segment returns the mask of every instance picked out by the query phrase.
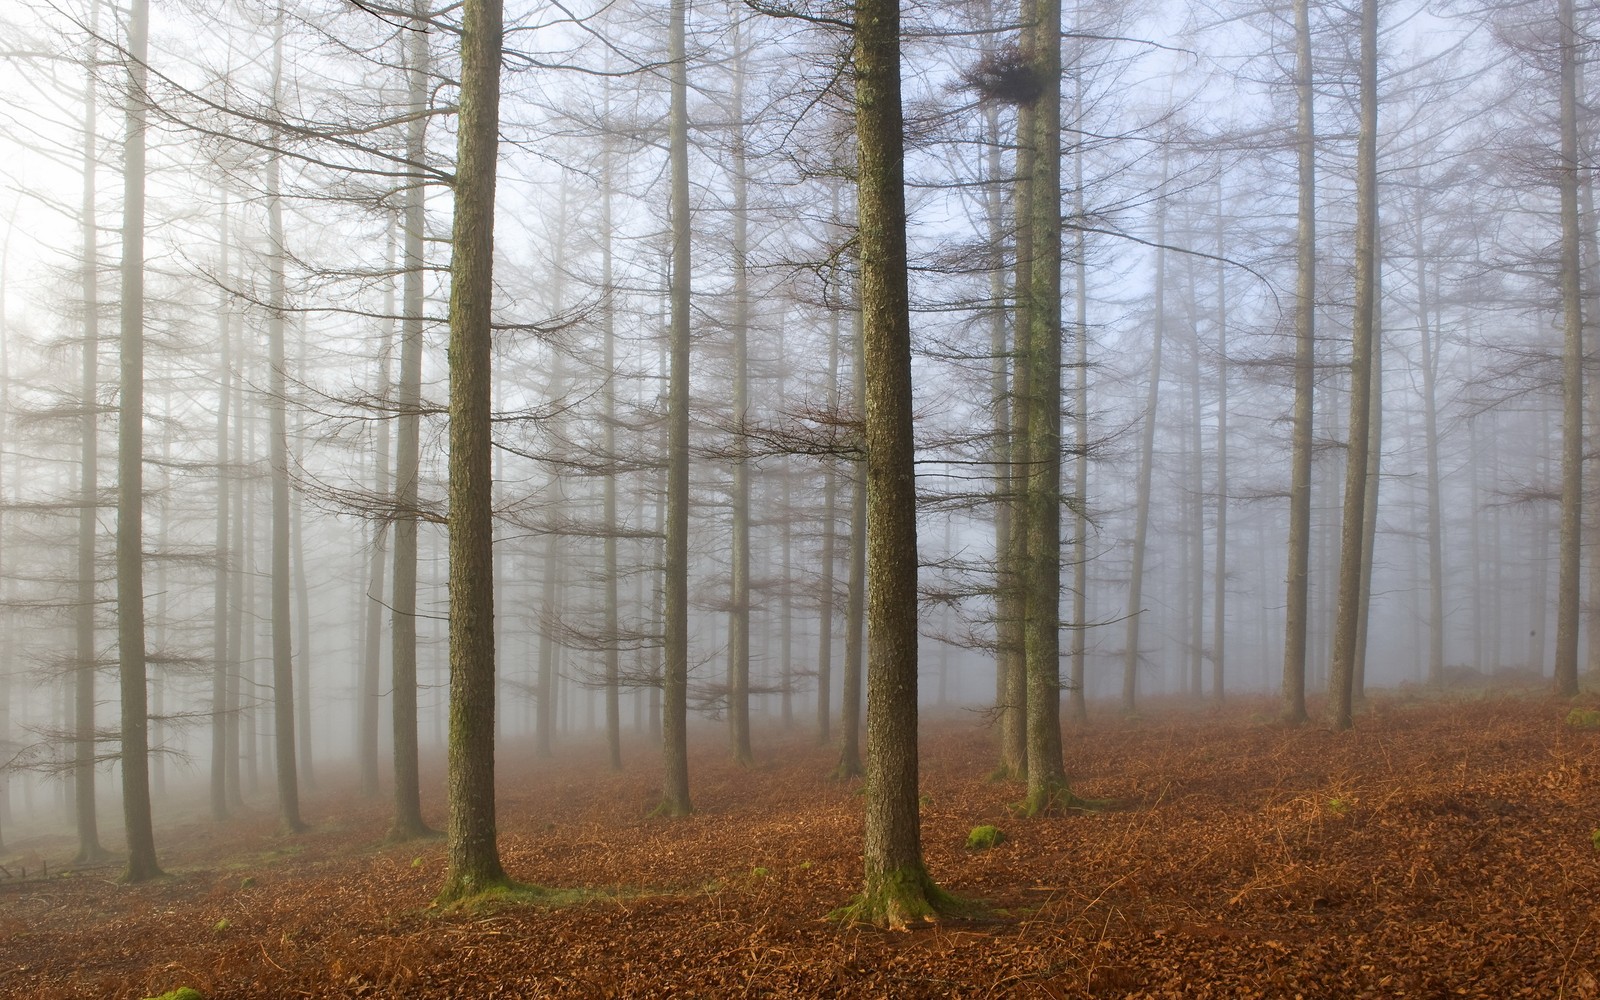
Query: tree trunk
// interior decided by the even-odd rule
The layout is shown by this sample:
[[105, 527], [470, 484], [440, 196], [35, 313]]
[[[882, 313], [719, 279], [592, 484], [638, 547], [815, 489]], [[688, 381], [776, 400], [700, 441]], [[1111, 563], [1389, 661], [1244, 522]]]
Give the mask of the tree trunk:
[[[861, 705], [864, 675], [867, 572], [868, 489], [866, 460], [854, 462], [852, 481], [852, 508], [849, 541], [849, 564], [841, 706], [842, 740], [840, 758], [833, 772], [835, 779], [846, 779], [863, 773], [860, 748], [861, 730]], [[865, 415], [864, 315], [858, 307], [855, 317], [855, 363], [853, 367], [855, 411]]]
[[[1166, 297], [1166, 209], [1164, 201], [1157, 209], [1155, 288], [1155, 309], [1153, 321], [1150, 378], [1141, 434], [1140, 463], [1136, 488], [1135, 519], [1129, 587], [1127, 632], [1122, 689], [1122, 711], [1131, 714], [1136, 710], [1142, 610], [1142, 590], [1150, 511], [1155, 433], [1158, 413]], [[1164, 158], [1162, 183], [1165, 188], [1167, 170]]]
[[[426, 107], [430, 74], [428, 33], [419, 29], [407, 32], [407, 70], [410, 120], [407, 132], [408, 177], [405, 198], [400, 372], [396, 403], [398, 414], [395, 474], [391, 650], [394, 817], [386, 838], [393, 841], [433, 835], [421, 815], [418, 718], [417, 621], [421, 389], [423, 362], [423, 314], [425, 307], [425, 207]], [[413, 0], [412, 19], [422, 24], [425, 14], [424, 0]]]
[[[618, 541], [619, 525], [617, 511], [616, 429], [617, 419], [616, 381], [620, 377], [616, 360], [615, 301], [616, 290], [613, 273], [613, 201], [612, 150], [609, 142], [602, 140], [601, 161], [601, 315], [603, 350], [603, 417], [602, 442], [603, 460], [608, 467], [603, 486], [604, 558], [604, 630], [607, 637], [604, 659], [605, 710], [608, 765], [613, 772], [622, 770], [620, 704], [620, 631]], [[609, 112], [610, 91], [608, 87], [606, 97]]]
[[689, 448], [691, 261], [691, 229], [689, 192], [686, 27], [688, 0], [671, 0], [668, 54], [670, 70], [669, 153], [671, 179], [670, 210], [672, 234], [670, 346], [670, 370], [668, 374], [668, 471], [664, 597], [663, 756], [665, 774], [660, 812], [672, 817], [691, 813], [687, 745]]
[[858, 0], [855, 11], [855, 68], [859, 179], [860, 298], [866, 371], [865, 434], [868, 504], [869, 630], [868, 754], [863, 893], [850, 918], [897, 929], [933, 916], [944, 900], [924, 868], [920, 840], [917, 752], [917, 673], [918, 617], [916, 520], [910, 336], [903, 178], [903, 127], [899, 97], [899, 0]]
[[[1088, 568], [1089, 513], [1088, 509], [1089, 409], [1088, 379], [1089, 355], [1086, 216], [1084, 189], [1083, 152], [1080, 146], [1073, 151], [1073, 190], [1074, 215], [1080, 221], [1076, 229], [1073, 267], [1075, 276], [1075, 333], [1076, 343], [1074, 396], [1075, 462], [1073, 489], [1077, 502], [1074, 514], [1073, 567], [1073, 604], [1071, 642], [1070, 695], [1071, 717], [1078, 723], [1087, 721], [1086, 671]], [[1083, 85], [1081, 72], [1074, 68], [1074, 117], [1081, 115], [1083, 106]]]
[[1560, 521], [1558, 597], [1554, 681], [1557, 694], [1570, 697], [1578, 692], [1578, 641], [1580, 626], [1580, 600], [1583, 434], [1583, 359], [1580, 269], [1580, 228], [1578, 214], [1578, 159], [1576, 86], [1578, 41], [1574, 0], [1559, 0], [1559, 95], [1561, 166], [1558, 177], [1560, 204], [1560, 282], [1563, 322], [1561, 514]]
[[[381, 665], [383, 609], [388, 605], [385, 594], [389, 530], [393, 514], [392, 509], [374, 523], [364, 600], [361, 605], [364, 613], [364, 647], [357, 688], [357, 751], [360, 795], [374, 798], [380, 790], [379, 760], [380, 722], [382, 698]], [[375, 462], [373, 495], [380, 498], [391, 496], [391, 440], [389, 414], [381, 413], [376, 425], [373, 446]], [[380, 404], [387, 404], [393, 391], [391, 360], [394, 339], [392, 322], [385, 321], [383, 338], [379, 347], [376, 394]], [[394, 284], [391, 279], [385, 284], [384, 314], [393, 317], [396, 312]], [[388, 266], [391, 274], [395, 266], [395, 245], [392, 229], [388, 252]], [[403, 223], [396, 219], [396, 229]]]
[[[1211, 648], [1212, 670], [1212, 698], [1220, 703], [1224, 696], [1226, 636], [1227, 526], [1229, 499], [1228, 458], [1228, 328], [1226, 262], [1219, 260], [1217, 292], [1217, 433], [1215, 445], [1216, 463], [1216, 503], [1213, 593], [1213, 618]], [[1217, 255], [1222, 258], [1226, 253], [1224, 226], [1222, 181], [1218, 179]]]
[[228, 817], [227, 770], [230, 750], [228, 731], [231, 709], [228, 699], [229, 678], [236, 666], [229, 661], [229, 585], [233, 559], [229, 545], [232, 471], [229, 465], [229, 446], [232, 367], [231, 349], [232, 331], [227, 285], [229, 278], [229, 246], [228, 207], [226, 199], [221, 208], [218, 245], [219, 257], [217, 273], [225, 289], [219, 294], [218, 313], [219, 339], [218, 377], [218, 403], [215, 440], [217, 487], [217, 505], [214, 542], [215, 554], [213, 601], [212, 729], [212, 757], [210, 763], [210, 809], [213, 820], [220, 821]]
[[1022, 626], [1026, 663], [1027, 775], [1027, 810], [1033, 814], [1054, 812], [1069, 799], [1062, 757], [1060, 694], [1061, 406], [1061, 266], [1060, 103], [1061, 99], [1060, 0], [1036, 0], [1032, 45], [1036, 77], [1045, 84], [1030, 116], [1032, 128], [1031, 239], [1031, 286], [1028, 293], [1028, 409], [1027, 549], [1026, 617]]
[[1298, 197], [1296, 242], [1295, 349], [1286, 608], [1282, 690], [1283, 717], [1294, 726], [1306, 722], [1306, 690], [1309, 608], [1309, 579], [1315, 365], [1315, 147], [1313, 72], [1309, 20], [1309, 0], [1294, 0], [1296, 51], [1295, 83], [1298, 99]]
[[1360, 109], [1356, 183], [1355, 304], [1352, 334], [1350, 413], [1338, 583], [1338, 600], [1329, 678], [1332, 722], [1336, 730], [1351, 728], [1362, 587], [1372, 383], [1372, 353], [1374, 340], [1378, 265], [1377, 244], [1376, 136], [1377, 120], [1376, 66], [1377, 48], [1377, 0], [1362, 0], [1360, 52]]
[[120, 391], [118, 441], [117, 602], [122, 749], [121, 764], [128, 861], [123, 880], [134, 884], [160, 876], [154, 841], [149, 781], [147, 684], [143, 579], [142, 485], [144, 394], [143, 363], [144, 315], [145, 156], [147, 107], [148, 0], [132, 0], [126, 47], [129, 73], [126, 114], [120, 317]]
[[[826, 743], [830, 739], [831, 715], [833, 632], [835, 596], [836, 544], [838, 518], [837, 503], [838, 478], [837, 465], [833, 459], [827, 457], [824, 469], [821, 554], [821, 574], [819, 584], [819, 623], [816, 719], [819, 743]], [[837, 413], [839, 405], [838, 381], [840, 324], [839, 308], [836, 304], [829, 311], [827, 412]], [[837, 191], [834, 191], [833, 216], [838, 214]]]
[[1428, 615], [1429, 635], [1427, 682], [1433, 686], [1442, 686], [1444, 679], [1445, 655], [1444, 587], [1441, 489], [1436, 391], [1438, 357], [1432, 329], [1432, 303], [1428, 296], [1428, 275], [1423, 244], [1424, 219], [1421, 212], [1419, 198], [1417, 257], [1417, 275], [1420, 357], [1424, 407], [1427, 492], [1427, 534], [1429, 593]]
[[733, 313], [731, 325], [733, 363], [732, 412], [735, 434], [731, 489], [732, 495], [731, 583], [729, 629], [728, 714], [732, 751], [735, 763], [745, 767], [753, 763], [750, 730], [750, 474], [747, 458], [745, 430], [749, 415], [749, 366], [748, 349], [749, 299], [747, 265], [748, 240], [747, 189], [743, 97], [745, 69], [740, 30], [742, 11], [736, 8], [732, 30], [733, 85], [731, 115], [733, 131], [730, 165], [732, 192], [732, 227]]
[[[286, 261], [281, 202], [281, 155], [276, 150], [268, 153], [266, 170], [269, 258], [268, 324], [268, 400], [271, 483], [271, 521], [270, 622], [272, 643], [275, 768], [280, 824], [287, 832], [300, 832], [306, 827], [300, 816], [296, 759], [294, 682], [291, 626], [290, 503], [284, 334], [286, 301]], [[274, 107], [278, 104], [283, 66], [283, 18], [280, 10], [274, 46], [272, 95]]]
[[[81, 276], [84, 314], [81, 387], [79, 511], [77, 565], [77, 605], [75, 612], [74, 729], [75, 736], [73, 778], [78, 845], [75, 861], [81, 863], [99, 860], [107, 854], [99, 842], [96, 800], [96, 726], [95, 695], [97, 667], [96, 628], [96, 541], [98, 534], [98, 401], [100, 340], [99, 309], [96, 122], [97, 118], [95, 80], [99, 45], [91, 40], [86, 71], [81, 219], [83, 238]], [[93, 1], [90, 8], [91, 39], [97, 37], [99, 29], [99, 3]]]
[[495, 682], [492, 487], [491, 335], [494, 198], [496, 185], [503, 13], [500, 0], [464, 0], [461, 45], [461, 78], [451, 268], [449, 367], [449, 704], [447, 872], [438, 899], [448, 903], [509, 884], [498, 855], [495, 808]]

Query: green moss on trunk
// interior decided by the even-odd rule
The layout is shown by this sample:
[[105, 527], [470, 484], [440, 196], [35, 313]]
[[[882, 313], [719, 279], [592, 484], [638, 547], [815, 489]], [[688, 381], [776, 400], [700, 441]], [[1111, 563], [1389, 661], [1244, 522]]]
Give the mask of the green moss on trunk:
[[848, 925], [867, 925], [891, 930], [906, 931], [918, 924], [934, 922], [942, 916], [958, 916], [970, 913], [972, 905], [940, 889], [919, 865], [868, 876], [863, 893], [844, 906], [829, 914], [829, 919]]

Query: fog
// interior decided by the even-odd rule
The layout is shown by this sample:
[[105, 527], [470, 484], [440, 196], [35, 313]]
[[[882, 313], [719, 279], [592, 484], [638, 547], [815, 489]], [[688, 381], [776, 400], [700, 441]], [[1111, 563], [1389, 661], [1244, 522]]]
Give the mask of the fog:
[[[349, 2], [160, 4], [150, 13], [147, 89], [131, 98], [128, 12], [109, 3], [29, 1], [0, 13], [0, 177], [0, 614], [0, 838], [84, 826], [78, 783], [93, 774], [101, 838], [115, 844], [128, 580], [117, 548], [127, 506], [128, 195], [142, 198], [140, 522], [151, 789], [157, 803], [217, 813], [270, 799], [286, 758], [304, 786], [387, 794], [392, 778], [396, 643], [414, 651], [418, 750], [435, 778], [448, 736], [448, 328], [459, 18]], [[1285, 663], [1300, 195], [1292, 12], [1271, 6], [1089, 3], [1066, 13], [1061, 144], [1061, 664], [1064, 692], [1093, 714], [1135, 711], [1152, 700], [1281, 696]], [[1589, 446], [1563, 430], [1564, 374], [1578, 379], [1591, 424], [1600, 401], [1564, 334], [1592, 304], [1595, 243], [1588, 117], [1563, 155], [1557, 21], [1545, 8], [1439, 10], [1393, 1], [1378, 34], [1375, 506], [1363, 565], [1362, 689], [1552, 681], [1566, 627], [1571, 670], [1600, 661], [1587, 595], [1600, 565], [1562, 515], [1600, 525], [1592, 486]], [[610, 742], [633, 768], [656, 769], [662, 710], [671, 250], [667, 21], [659, 4], [567, 8], [510, 4], [501, 84], [493, 310], [494, 676], [498, 741], [539, 756]], [[849, 42], [817, 11], [785, 18], [757, 5], [695, 4], [687, 38], [691, 300], [687, 697], [694, 741], [713, 740], [748, 703], [754, 747], [781, 730], [841, 739], [847, 672], [863, 669], [863, 481]], [[1016, 52], [1015, 10], [977, 0], [908, 9], [903, 27], [920, 600], [919, 700], [927, 712], [998, 716], [1005, 525], [1017, 488], [1017, 102], [985, 74]], [[1333, 670], [1356, 286], [1358, 52], [1354, 10], [1314, 4], [1314, 334], [1306, 684], [1319, 706]], [[293, 747], [279, 744], [275, 669], [292, 668]], [[146, 117], [143, 169], [129, 166], [130, 109]]]

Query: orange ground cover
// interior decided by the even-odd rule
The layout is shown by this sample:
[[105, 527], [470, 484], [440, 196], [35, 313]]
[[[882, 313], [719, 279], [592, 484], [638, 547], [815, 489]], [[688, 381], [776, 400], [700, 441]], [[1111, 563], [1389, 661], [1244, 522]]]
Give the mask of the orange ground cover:
[[[1019, 787], [991, 781], [993, 735], [972, 712], [924, 723], [924, 845], [931, 872], [946, 889], [987, 904], [987, 915], [901, 934], [838, 927], [822, 918], [859, 887], [861, 788], [825, 780], [835, 754], [800, 734], [761, 737], [754, 769], [732, 767], [715, 731], [700, 732], [692, 771], [697, 814], [686, 820], [651, 819], [659, 763], [647, 746], [630, 747], [628, 772], [607, 774], [600, 746], [572, 745], [551, 762], [501, 754], [501, 852], [513, 876], [544, 886], [593, 890], [585, 901], [554, 907], [520, 905], [441, 914], [428, 908], [444, 868], [442, 843], [381, 846], [387, 803], [355, 801], [344, 787], [306, 797], [310, 834], [280, 838], [268, 809], [218, 825], [194, 820], [159, 831], [167, 879], [140, 887], [117, 886], [113, 868], [0, 885], [0, 996], [137, 999], [188, 984], [208, 998], [729, 996], [858, 997], [1600, 997], [1600, 732], [1564, 725], [1569, 702], [1500, 695], [1443, 701], [1381, 697], [1350, 734], [1276, 725], [1270, 702], [1239, 702], [1217, 712], [1155, 706], [1141, 719], [1100, 718], [1067, 734], [1067, 757], [1077, 793], [1119, 803], [1101, 813], [1019, 821], [1007, 811]], [[966, 834], [979, 823], [1000, 826], [1008, 838], [990, 851], [967, 851]], [[70, 840], [8, 845], [67, 858]]]

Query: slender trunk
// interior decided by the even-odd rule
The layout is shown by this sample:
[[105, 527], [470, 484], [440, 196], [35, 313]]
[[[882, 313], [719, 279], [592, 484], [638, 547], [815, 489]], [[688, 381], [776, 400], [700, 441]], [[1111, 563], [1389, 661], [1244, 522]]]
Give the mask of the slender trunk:
[[[1076, 147], [1073, 156], [1073, 212], [1080, 223], [1076, 228], [1073, 266], [1075, 278], [1074, 321], [1076, 343], [1074, 401], [1074, 458], [1073, 491], [1077, 501], [1074, 513], [1073, 568], [1073, 602], [1071, 642], [1070, 696], [1071, 718], [1080, 723], [1087, 720], [1086, 673], [1089, 514], [1088, 510], [1089, 410], [1088, 378], [1089, 347], [1086, 218], [1087, 212], [1084, 195], [1083, 150]], [[1083, 107], [1083, 75], [1074, 68], [1074, 119], [1081, 115]]]
[[1282, 691], [1284, 719], [1294, 725], [1307, 720], [1306, 697], [1309, 603], [1315, 354], [1315, 143], [1313, 74], [1309, 20], [1309, 0], [1294, 0], [1296, 55], [1295, 83], [1298, 97], [1298, 196], [1296, 246], [1295, 338], [1294, 391], [1289, 509], [1287, 585]]
[[508, 884], [498, 853], [494, 777], [495, 679], [491, 441], [492, 417], [491, 321], [493, 294], [493, 225], [497, 162], [503, 13], [500, 0], [466, 0], [463, 7], [460, 100], [451, 266], [449, 369], [449, 703], [447, 871], [438, 899], [447, 903]]
[[988, 149], [986, 168], [989, 185], [986, 201], [989, 245], [993, 256], [989, 272], [990, 398], [993, 417], [992, 459], [995, 497], [995, 537], [996, 699], [1000, 738], [1000, 776], [1021, 778], [1026, 768], [1025, 682], [1020, 598], [1014, 563], [1016, 539], [1013, 512], [1017, 503], [1011, 460], [1012, 439], [1011, 352], [1007, 327], [1007, 298], [1005, 258], [1005, 202], [1001, 185], [1003, 176], [1002, 139], [998, 102], [989, 101], [985, 111], [985, 127]]
[[117, 604], [122, 747], [121, 764], [128, 861], [123, 880], [135, 884], [161, 875], [155, 849], [149, 781], [147, 682], [143, 580], [143, 406], [145, 172], [147, 102], [148, 0], [132, 0], [126, 47], [128, 62], [120, 314], [121, 341], [118, 443]]
[[[361, 605], [365, 616], [363, 652], [357, 687], [357, 749], [360, 795], [374, 798], [380, 791], [379, 754], [381, 710], [382, 621], [386, 600], [387, 541], [393, 514], [392, 508], [374, 523], [364, 600]], [[373, 446], [375, 465], [373, 483], [374, 497], [389, 498], [391, 489], [391, 442], [389, 414], [382, 411], [376, 423]], [[386, 320], [378, 352], [376, 397], [386, 409], [393, 391], [392, 368], [394, 333], [392, 321]], [[391, 280], [385, 283], [384, 315], [391, 318], [396, 312], [395, 283]], [[396, 263], [394, 232], [392, 228], [387, 257], [389, 273], [393, 273]]]
[[[847, 778], [863, 773], [860, 745], [861, 733], [861, 705], [864, 679], [868, 529], [867, 463], [863, 457], [854, 463], [852, 482], [852, 501], [849, 552], [848, 585], [841, 707], [842, 740], [840, 758], [833, 773], [836, 778]], [[864, 414], [866, 385], [863, 336], [864, 318], [858, 307], [855, 318], [854, 408], [857, 414]]]
[[1375, 277], [1381, 286], [1374, 294], [1374, 333], [1371, 353], [1372, 371], [1369, 401], [1369, 441], [1363, 510], [1361, 587], [1352, 684], [1353, 705], [1364, 704], [1366, 684], [1366, 669], [1379, 497], [1382, 432], [1382, 376], [1381, 267]]
[[691, 263], [691, 229], [689, 191], [686, 26], [689, 0], [671, 0], [668, 51], [671, 96], [669, 116], [670, 210], [672, 232], [670, 362], [668, 377], [668, 473], [664, 594], [663, 759], [665, 772], [661, 812], [675, 817], [691, 813], [687, 748], [689, 455]]
[[1360, 108], [1356, 181], [1355, 304], [1352, 334], [1350, 413], [1338, 583], [1338, 598], [1329, 681], [1333, 726], [1340, 730], [1351, 728], [1362, 587], [1371, 403], [1378, 260], [1376, 164], [1377, 94], [1376, 90], [1377, 0], [1363, 0], [1361, 8]]
[[[616, 435], [617, 413], [616, 382], [619, 377], [616, 358], [615, 303], [616, 290], [613, 273], [613, 200], [612, 151], [610, 143], [603, 141], [601, 156], [601, 233], [602, 296], [601, 315], [603, 350], [603, 409], [602, 452], [609, 469], [604, 481], [603, 516], [605, 534], [603, 546], [606, 651], [604, 657], [605, 710], [608, 765], [614, 772], [622, 769], [620, 703], [620, 632], [618, 534], [621, 529], [617, 512], [617, 453]], [[607, 90], [607, 111], [611, 96]]]
[[1580, 625], [1583, 429], [1583, 362], [1578, 185], [1579, 170], [1576, 87], [1578, 38], [1574, 0], [1559, 0], [1559, 92], [1561, 165], [1558, 177], [1560, 204], [1560, 282], [1563, 324], [1561, 515], [1560, 521], [1558, 598], [1554, 680], [1557, 693], [1567, 697], [1578, 693], [1578, 641]]
[[[96, 123], [97, 119], [95, 79], [99, 45], [91, 40], [85, 86], [83, 177], [81, 211], [83, 251], [80, 274], [84, 309], [81, 392], [79, 501], [73, 728], [75, 736], [73, 778], [78, 844], [77, 862], [98, 860], [106, 854], [99, 841], [96, 796], [95, 690], [97, 677], [96, 618], [96, 541], [98, 534], [99, 310]], [[99, 36], [99, 2], [93, 2], [90, 9], [91, 39]], [[0, 429], [5, 418], [0, 410]]]
[[229, 279], [228, 206], [225, 200], [221, 212], [218, 245], [219, 249], [218, 274], [225, 289], [219, 294], [218, 312], [219, 340], [218, 377], [218, 401], [215, 442], [217, 486], [217, 506], [214, 542], [215, 552], [213, 601], [212, 730], [212, 758], [210, 764], [210, 806], [212, 818], [219, 821], [228, 817], [227, 770], [229, 755], [228, 727], [231, 714], [228, 698], [229, 677], [237, 667], [228, 660], [230, 633], [229, 585], [233, 558], [229, 545], [232, 472], [229, 465], [229, 448], [232, 369], [231, 346], [232, 337], [230, 305], [226, 286]]
[[[280, 824], [288, 832], [299, 832], [306, 827], [300, 816], [296, 756], [290, 560], [290, 498], [285, 357], [286, 262], [281, 197], [281, 155], [274, 150], [268, 154], [266, 170], [269, 258], [268, 324], [268, 402], [271, 481], [271, 521], [270, 622], [272, 642], [275, 767]], [[283, 66], [283, 16], [280, 10], [274, 45], [272, 94], [274, 107], [278, 104]]]
[[1426, 459], [1427, 519], [1426, 531], [1428, 554], [1429, 599], [1427, 618], [1429, 629], [1429, 652], [1426, 678], [1429, 685], [1440, 686], [1444, 681], [1445, 651], [1442, 510], [1436, 390], [1438, 358], [1433, 333], [1433, 305], [1428, 296], [1428, 273], [1422, 239], [1425, 221], [1421, 214], [1419, 198], [1417, 265], [1420, 361], [1422, 378]]
[[[830, 739], [831, 719], [832, 666], [835, 593], [836, 545], [838, 518], [837, 504], [838, 474], [836, 464], [832, 459], [825, 459], [823, 490], [822, 531], [820, 560], [821, 570], [819, 585], [819, 623], [816, 718], [819, 743], [825, 743]], [[840, 309], [837, 305], [829, 310], [827, 412], [836, 414], [839, 406], [838, 380], [839, 370]], [[838, 214], [837, 191], [834, 195], [834, 216]]]
[[743, 99], [745, 68], [739, 23], [744, 12], [736, 9], [732, 35], [734, 69], [731, 115], [733, 130], [730, 165], [732, 192], [732, 229], [733, 313], [731, 325], [733, 362], [732, 415], [736, 433], [732, 474], [732, 519], [728, 683], [728, 715], [733, 758], [741, 767], [753, 763], [750, 730], [750, 473], [746, 452], [745, 427], [750, 415], [748, 337], [749, 324], [747, 179]]
[[[1227, 525], [1229, 501], [1228, 457], [1228, 327], [1226, 263], [1219, 260], [1217, 292], [1217, 428], [1215, 448], [1216, 466], [1216, 501], [1213, 591], [1213, 617], [1211, 646], [1213, 699], [1220, 703], [1224, 696], [1226, 637]], [[1219, 178], [1218, 189], [1217, 240], [1219, 257], [1226, 255], [1222, 184]]]
[[[1165, 287], [1166, 281], [1166, 210], [1163, 203], [1157, 210], [1155, 291], [1150, 378], [1141, 434], [1140, 463], [1136, 488], [1135, 519], [1129, 587], [1127, 636], [1125, 649], [1122, 694], [1122, 711], [1129, 713], [1136, 711], [1137, 679], [1140, 657], [1140, 630], [1142, 615], [1142, 591], [1149, 522], [1153, 469], [1155, 432], [1158, 413], [1166, 303]], [[1168, 172], [1163, 164], [1163, 187]]]
[[[393, 583], [391, 631], [392, 745], [394, 788], [394, 816], [386, 838], [392, 841], [432, 835], [421, 815], [418, 716], [417, 622], [421, 388], [423, 363], [423, 315], [425, 307], [425, 199], [426, 115], [430, 56], [427, 32], [409, 30], [406, 54], [410, 120], [407, 133], [408, 170], [404, 206], [402, 309], [399, 383], [396, 397], [397, 421], [393, 524]], [[421, 25], [425, 15], [425, 0], [414, 0], [411, 17]]]

